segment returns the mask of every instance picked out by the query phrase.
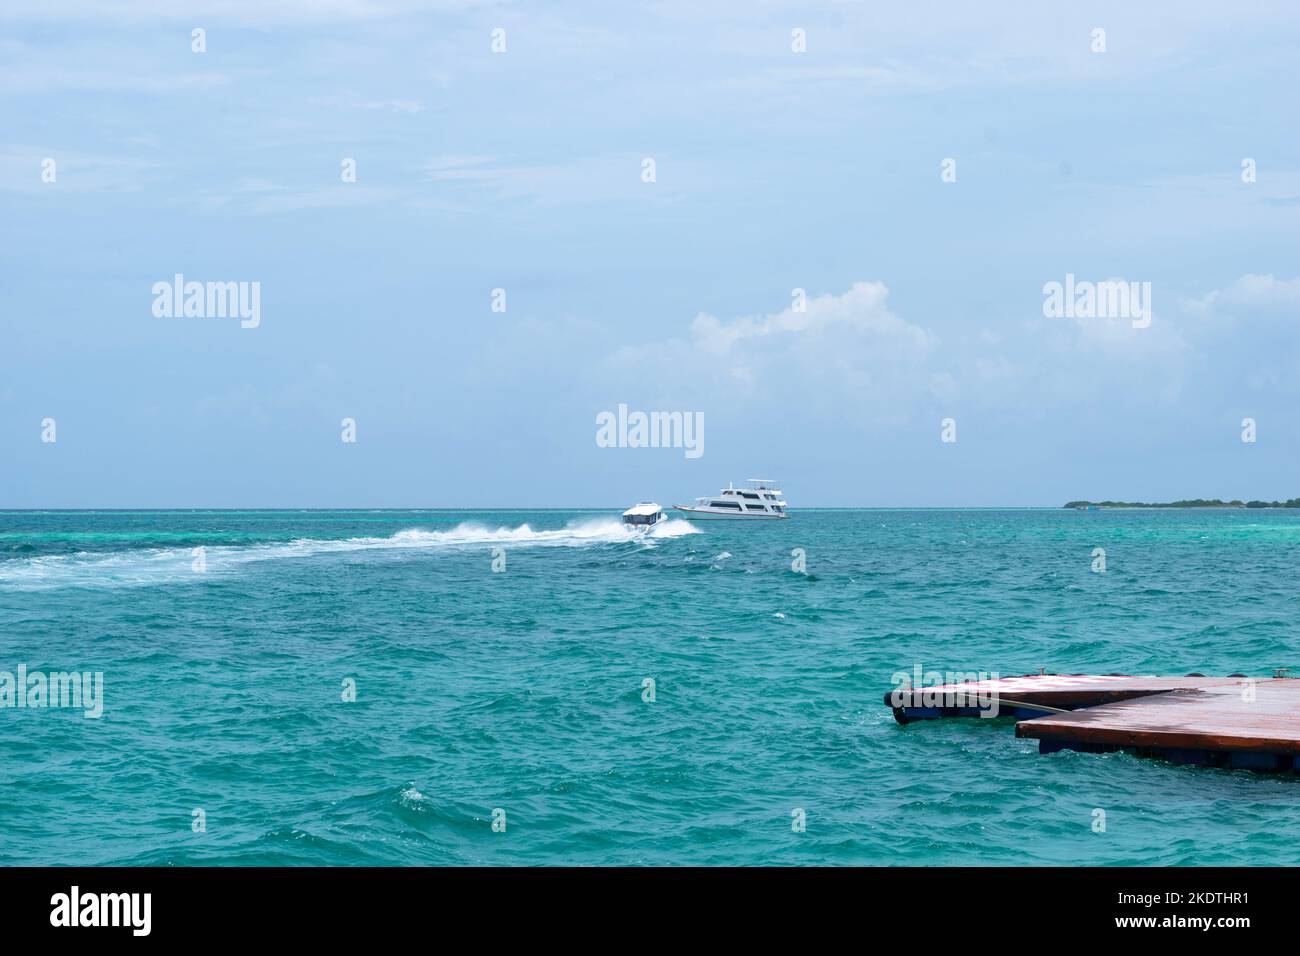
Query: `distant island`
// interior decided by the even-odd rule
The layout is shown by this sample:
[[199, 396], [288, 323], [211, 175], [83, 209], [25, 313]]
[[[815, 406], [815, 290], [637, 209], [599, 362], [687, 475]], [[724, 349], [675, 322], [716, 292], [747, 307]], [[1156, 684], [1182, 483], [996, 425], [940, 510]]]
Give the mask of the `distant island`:
[[1240, 500], [1225, 501], [1218, 499], [1193, 499], [1162, 503], [1107, 501], [1094, 502], [1085, 500], [1068, 502], [1062, 507], [1076, 509], [1101, 508], [1249, 508], [1253, 509], [1266, 508], [1300, 508], [1300, 497], [1283, 501], [1271, 501], [1253, 500], [1244, 502]]

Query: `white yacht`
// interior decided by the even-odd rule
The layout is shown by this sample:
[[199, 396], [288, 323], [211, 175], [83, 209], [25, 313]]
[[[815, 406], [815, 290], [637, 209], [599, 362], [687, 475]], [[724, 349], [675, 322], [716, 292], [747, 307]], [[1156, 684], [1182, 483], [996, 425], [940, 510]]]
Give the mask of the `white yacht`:
[[622, 516], [624, 525], [635, 530], [648, 529], [668, 519], [659, 503], [650, 502], [639, 502], [632, 507], [625, 511]]
[[775, 481], [768, 479], [747, 479], [749, 487], [737, 490], [730, 484], [717, 495], [697, 498], [694, 506], [674, 505], [675, 509], [689, 514], [691, 519], [784, 519], [790, 517], [786, 510], [787, 504]]

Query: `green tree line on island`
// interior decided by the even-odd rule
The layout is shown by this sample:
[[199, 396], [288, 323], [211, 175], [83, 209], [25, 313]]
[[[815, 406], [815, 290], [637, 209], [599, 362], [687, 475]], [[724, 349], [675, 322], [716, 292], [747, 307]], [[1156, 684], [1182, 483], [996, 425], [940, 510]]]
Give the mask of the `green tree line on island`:
[[1192, 499], [1161, 503], [1110, 501], [1093, 501], [1083, 500], [1067, 502], [1063, 507], [1078, 509], [1091, 507], [1104, 508], [1280, 508], [1300, 508], [1300, 498], [1294, 498], [1284, 501], [1268, 501], [1256, 500], [1246, 501], [1236, 500], [1226, 501], [1219, 499]]

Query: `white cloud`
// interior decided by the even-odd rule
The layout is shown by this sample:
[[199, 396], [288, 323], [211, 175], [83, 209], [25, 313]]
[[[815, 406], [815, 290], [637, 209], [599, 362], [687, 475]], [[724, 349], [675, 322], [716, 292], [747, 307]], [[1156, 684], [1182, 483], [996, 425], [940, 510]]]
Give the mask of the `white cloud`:
[[721, 354], [760, 340], [775, 339], [780, 347], [782, 337], [840, 336], [852, 333], [863, 333], [875, 336], [907, 351], [925, 352], [937, 341], [930, 333], [904, 322], [887, 309], [888, 290], [881, 282], [856, 282], [843, 296], [824, 294], [807, 301], [806, 308], [797, 311], [793, 305], [778, 313], [757, 317], [746, 317], [723, 322], [708, 314], [697, 315], [691, 328], [693, 344], [706, 351]]
[[708, 177], [698, 164], [662, 154], [652, 156], [656, 164], [656, 182], [647, 184], [641, 180], [643, 155], [630, 154], [584, 157], [547, 164], [512, 164], [501, 156], [458, 154], [435, 157], [423, 167], [429, 179], [447, 189], [483, 189], [492, 199], [506, 200], [527, 199], [550, 205], [567, 205], [616, 201], [677, 201], [689, 191], [698, 192], [707, 187]]
[[723, 320], [702, 312], [691, 323], [688, 337], [624, 347], [605, 358], [604, 369], [610, 380], [624, 387], [645, 388], [690, 407], [733, 406], [757, 417], [772, 402], [794, 405], [813, 415], [847, 414], [879, 422], [896, 421], [910, 413], [916, 402], [952, 391], [952, 383], [934, 357], [940, 341], [933, 333], [899, 318], [888, 308], [888, 290], [883, 283], [862, 281], [838, 295], [824, 294], [807, 299], [805, 312], [791, 306], [774, 313]]
[[425, 107], [421, 101], [410, 98], [366, 98], [351, 92], [343, 95], [324, 97], [314, 97], [308, 101], [314, 105], [333, 109], [356, 110], [371, 112], [387, 112], [410, 115], [419, 114]]
[[1214, 290], [1192, 303], [1195, 308], [1202, 312], [1237, 313], [1248, 311], [1287, 309], [1300, 309], [1300, 278], [1279, 281], [1271, 274], [1245, 274], [1223, 289]]
[[10, 94], [48, 94], [60, 91], [86, 91], [100, 93], [190, 94], [211, 91], [229, 84], [232, 80], [228, 74], [206, 71], [183, 74], [163, 72], [148, 64], [137, 64], [105, 64], [103, 68], [79, 68], [47, 63], [12, 66], [0, 72], [0, 90]]
[[1270, 395], [1283, 397], [1291, 403], [1300, 389], [1295, 370], [1300, 361], [1300, 277], [1280, 280], [1269, 274], [1246, 274], [1225, 286], [1185, 303], [1189, 333], [1212, 376], [1205, 382], [1205, 390], [1216, 390], [1229, 398], [1250, 396], [1256, 403]]
[[179, 201], [183, 204], [192, 205], [205, 212], [226, 212], [255, 214], [273, 214], [313, 209], [332, 209], [384, 204], [400, 198], [402, 193], [396, 188], [335, 181], [323, 185], [305, 186], [285, 186], [261, 177], [246, 177], [229, 189], [215, 190], [201, 190]]
[[667, 407], [738, 408], [760, 421], [772, 405], [797, 406], [799, 419], [839, 420], [864, 425], [893, 425], [931, 417], [938, 408], [974, 409], [1014, 420], [1119, 401], [1131, 406], [1191, 407], [1225, 401], [1235, 390], [1277, 386], [1300, 359], [1300, 327], [1295, 335], [1268, 335], [1268, 355], [1225, 347], [1225, 334], [1241, 339], [1241, 330], [1202, 320], [1207, 313], [1229, 309], [1245, 317], [1232, 322], [1261, 323], [1266, 312], [1285, 314], [1294, 326], [1300, 301], [1300, 279], [1278, 280], [1270, 276], [1248, 275], [1193, 302], [1156, 304], [1150, 328], [1134, 328], [1130, 319], [1050, 320], [1039, 315], [1019, 325], [1020, 335], [990, 336], [985, 328], [942, 339], [925, 324], [903, 319], [889, 308], [889, 289], [881, 282], [857, 282], [841, 295], [823, 294], [808, 300], [806, 312], [787, 308], [769, 314], [723, 319], [702, 312], [689, 325], [686, 335], [622, 347], [604, 358], [607, 385], [633, 395], [652, 393]]
[[419, 13], [446, 13], [494, 6], [493, 0], [279, 0], [271, 4], [260, 0], [191, 0], [183, 4], [170, 0], [51, 0], [32, 4], [10, 4], [0, 7], [0, 20], [57, 20], [64, 23], [74, 20], [109, 21], [121, 22], [166, 19], [197, 23], [204, 21], [260, 25], [272, 22], [358, 21]]
[[[103, 155], [67, 150], [53, 146], [40, 147], [24, 145], [0, 149], [0, 190], [23, 192], [45, 192], [53, 196], [68, 192], [102, 191], [129, 192], [141, 189], [152, 170], [159, 168], [157, 163], [128, 157]], [[54, 159], [55, 183], [47, 183], [42, 180], [42, 164], [45, 159]]]

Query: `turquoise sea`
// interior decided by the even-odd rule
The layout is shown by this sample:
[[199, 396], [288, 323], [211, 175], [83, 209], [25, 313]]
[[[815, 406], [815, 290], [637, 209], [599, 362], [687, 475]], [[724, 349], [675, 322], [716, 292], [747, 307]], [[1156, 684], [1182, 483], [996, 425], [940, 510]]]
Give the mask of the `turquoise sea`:
[[[0, 512], [0, 670], [103, 672], [103, 717], [71, 709], [0, 709], [0, 864], [1297, 864], [1300, 778], [1178, 766], [1124, 755], [1040, 754], [1004, 718], [897, 725], [881, 701], [896, 671], [926, 670], [1270, 675], [1275, 666], [1299, 666], [1300, 511], [804, 510], [779, 523], [675, 522], [648, 539], [626, 533], [613, 511], [320, 511]], [[1106, 574], [1091, 572], [1096, 547], [1106, 549]], [[807, 573], [792, 571], [793, 549], [804, 549]], [[792, 811], [804, 810], [807, 832], [792, 832]], [[1093, 832], [1094, 808], [1106, 811], [1106, 832]]]

